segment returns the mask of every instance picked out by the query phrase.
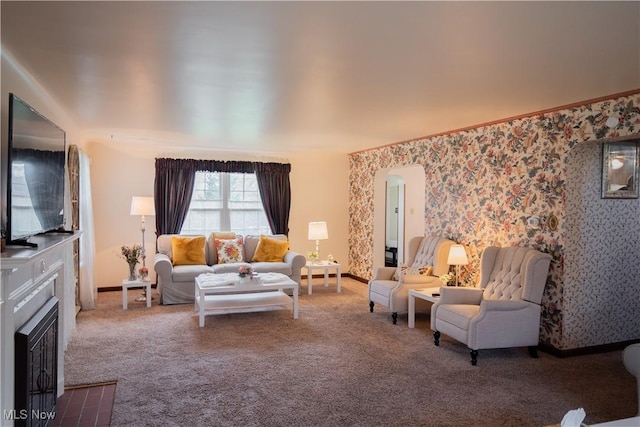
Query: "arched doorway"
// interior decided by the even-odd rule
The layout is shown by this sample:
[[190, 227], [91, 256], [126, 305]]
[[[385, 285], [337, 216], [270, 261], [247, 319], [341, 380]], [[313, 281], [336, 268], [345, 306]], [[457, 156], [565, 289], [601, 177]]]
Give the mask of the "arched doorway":
[[388, 185], [399, 187], [397, 191], [402, 191], [402, 195], [398, 197], [397, 242], [398, 251], [396, 260], [399, 264], [407, 261], [405, 257], [408, 241], [415, 236], [423, 236], [425, 228], [425, 175], [424, 168], [420, 165], [410, 165], [402, 167], [380, 169], [376, 173], [374, 180], [374, 219], [373, 242], [373, 263], [374, 267], [385, 265], [385, 258], [387, 242], [387, 203]]

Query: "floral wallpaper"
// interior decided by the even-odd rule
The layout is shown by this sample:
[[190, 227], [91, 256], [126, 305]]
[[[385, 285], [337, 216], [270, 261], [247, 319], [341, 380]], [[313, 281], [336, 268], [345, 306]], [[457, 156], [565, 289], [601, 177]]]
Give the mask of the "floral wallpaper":
[[[378, 169], [416, 164], [424, 166], [426, 177], [425, 233], [442, 235], [465, 245], [471, 262], [461, 270], [461, 281], [471, 285], [477, 280], [480, 253], [488, 245], [510, 246], [517, 245], [532, 247], [551, 254], [553, 258], [542, 304], [541, 341], [558, 349], [568, 348], [563, 338], [564, 317], [570, 314], [564, 310], [565, 286], [565, 248], [567, 235], [566, 212], [566, 191], [569, 153], [577, 143], [640, 134], [640, 90], [631, 95], [537, 115], [502, 122], [472, 129], [382, 147], [350, 154], [349, 253], [350, 273], [368, 280], [372, 275], [374, 175]], [[543, 223], [539, 230], [527, 226], [527, 219], [534, 215], [540, 216]], [[553, 232], [545, 222], [551, 214], [557, 216], [559, 227]], [[609, 128], [606, 124], [608, 117], [619, 117], [618, 127]], [[570, 346], [583, 346], [583, 342], [571, 340]], [[600, 183], [600, 172], [590, 180]]]

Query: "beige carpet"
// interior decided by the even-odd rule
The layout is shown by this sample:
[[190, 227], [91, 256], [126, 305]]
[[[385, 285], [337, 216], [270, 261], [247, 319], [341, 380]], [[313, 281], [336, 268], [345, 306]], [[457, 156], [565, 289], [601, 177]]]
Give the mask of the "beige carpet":
[[294, 320], [289, 310], [207, 316], [205, 327], [200, 329], [192, 305], [158, 306], [156, 297], [151, 310], [134, 301], [130, 291], [129, 311], [122, 311], [120, 292], [99, 293], [96, 310], [79, 312], [77, 328], [65, 354], [65, 378], [68, 385], [118, 380], [112, 419], [113, 426], [542, 426], [557, 423], [568, 410], [584, 407], [589, 424], [633, 416], [636, 412], [635, 379], [625, 370], [618, 352], [561, 359], [542, 352], [537, 360], [529, 357], [526, 349], [481, 350], [477, 367], [471, 366], [467, 348], [445, 336], [439, 348], [434, 346], [428, 323], [428, 309], [417, 317], [416, 329], [408, 329], [406, 315], [399, 317], [398, 325], [392, 325], [389, 313], [377, 306], [374, 314], [369, 312], [365, 284], [344, 278], [342, 294], [336, 294], [334, 285], [324, 289], [320, 281], [315, 282], [312, 296], [301, 294], [299, 320]]

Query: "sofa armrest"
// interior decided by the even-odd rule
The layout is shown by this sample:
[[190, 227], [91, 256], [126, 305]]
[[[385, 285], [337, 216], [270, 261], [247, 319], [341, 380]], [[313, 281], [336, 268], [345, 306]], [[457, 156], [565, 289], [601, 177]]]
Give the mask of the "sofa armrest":
[[168, 255], [160, 253], [156, 254], [155, 253], [154, 269], [156, 273], [161, 279], [162, 283], [169, 283], [173, 280], [171, 280], [173, 268], [173, 265]]
[[400, 282], [403, 284], [430, 284], [441, 283], [437, 277], [428, 275], [409, 274], [405, 275], [400, 275]]
[[306, 264], [306, 258], [302, 255], [296, 252], [288, 250], [285, 255], [283, 261], [291, 266], [292, 270], [294, 276], [299, 276], [301, 270]]
[[373, 278], [370, 280], [392, 280], [393, 276], [393, 275], [397, 269], [394, 267], [378, 267], [375, 271]]
[[483, 311], [512, 311], [521, 310], [535, 304], [522, 300], [494, 300], [489, 299], [483, 300], [480, 304], [480, 309]]
[[438, 302], [440, 304], [460, 304], [479, 305], [482, 300], [483, 289], [478, 288], [460, 287], [440, 287], [440, 292], [441, 296]]

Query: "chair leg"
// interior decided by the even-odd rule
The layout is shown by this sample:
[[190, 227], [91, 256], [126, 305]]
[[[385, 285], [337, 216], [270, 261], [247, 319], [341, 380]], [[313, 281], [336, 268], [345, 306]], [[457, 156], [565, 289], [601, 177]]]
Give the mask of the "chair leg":
[[529, 353], [532, 358], [538, 358], [537, 347], [538, 346], [529, 346], [528, 349]]
[[478, 365], [477, 364], [478, 350], [472, 350], [470, 351], [471, 359], [471, 364], [474, 366]]
[[392, 322], [394, 325], [397, 324], [397, 320], [398, 314], [397, 312], [393, 312], [392, 315]]
[[374, 310], [374, 303], [375, 302], [371, 301], [369, 303], [370, 312], [373, 312]]
[[440, 340], [440, 335], [441, 335], [439, 331], [434, 331], [433, 335], [434, 337], [434, 344], [437, 346], [439, 346]]

